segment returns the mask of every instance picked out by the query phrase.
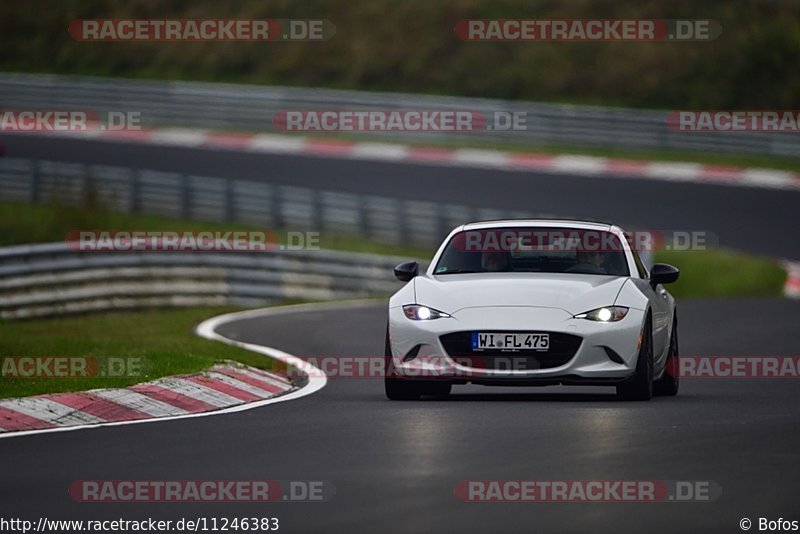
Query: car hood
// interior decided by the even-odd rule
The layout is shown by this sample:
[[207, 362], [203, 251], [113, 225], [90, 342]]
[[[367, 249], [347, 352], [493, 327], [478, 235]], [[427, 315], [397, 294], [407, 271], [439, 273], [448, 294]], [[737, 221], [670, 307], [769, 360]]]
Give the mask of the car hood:
[[616, 277], [600, 275], [553, 273], [477, 273], [473, 274], [461, 274], [421, 276], [415, 278], [416, 302], [452, 314], [466, 308], [508, 306], [523, 306], [556, 308], [564, 310], [574, 315], [600, 307], [612, 305], [627, 277]]

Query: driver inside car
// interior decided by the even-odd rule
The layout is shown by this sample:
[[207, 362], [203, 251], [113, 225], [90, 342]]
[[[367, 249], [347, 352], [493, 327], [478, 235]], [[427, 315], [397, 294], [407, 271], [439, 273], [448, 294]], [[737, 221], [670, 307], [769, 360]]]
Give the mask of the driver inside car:
[[592, 250], [578, 250], [576, 253], [576, 263], [567, 270], [567, 272], [580, 272], [592, 274], [608, 274], [603, 266], [605, 259], [604, 255], [600, 251]]
[[510, 271], [511, 267], [510, 254], [506, 252], [483, 252], [481, 259], [481, 267], [484, 272], [497, 272]]

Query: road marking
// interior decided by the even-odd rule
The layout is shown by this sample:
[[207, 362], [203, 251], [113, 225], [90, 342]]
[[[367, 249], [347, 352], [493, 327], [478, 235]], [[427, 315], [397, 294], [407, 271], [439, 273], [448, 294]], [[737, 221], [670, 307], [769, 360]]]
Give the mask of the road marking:
[[787, 273], [787, 279], [784, 288], [784, 295], [791, 298], [800, 298], [800, 262], [784, 261], [783, 263]]
[[303, 151], [305, 147], [305, 139], [269, 134], [260, 134], [253, 137], [247, 146], [248, 149], [254, 151], [260, 151], [274, 153], [294, 153]]
[[552, 162], [552, 170], [556, 172], [586, 174], [591, 175], [600, 174], [606, 171], [606, 158], [601, 158], [588, 156], [566, 155], [555, 157]]
[[505, 152], [490, 150], [464, 149], [460, 149], [453, 152], [452, 161], [459, 164], [463, 164], [476, 167], [497, 168], [503, 168], [509, 166], [509, 154]]
[[166, 128], [162, 129], [154, 130], [152, 135], [149, 139], [151, 142], [182, 146], [194, 147], [202, 145], [206, 140], [208, 132], [204, 130], [198, 130], [178, 128]]
[[646, 177], [670, 181], [699, 181], [701, 164], [688, 163], [654, 162], [649, 165], [644, 173]]
[[408, 157], [408, 147], [404, 145], [384, 143], [372, 143], [367, 142], [363, 143], [356, 143], [351, 153], [351, 157], [358, 159], [368, 159], [387, 160], [392, 161], [401, 160]]

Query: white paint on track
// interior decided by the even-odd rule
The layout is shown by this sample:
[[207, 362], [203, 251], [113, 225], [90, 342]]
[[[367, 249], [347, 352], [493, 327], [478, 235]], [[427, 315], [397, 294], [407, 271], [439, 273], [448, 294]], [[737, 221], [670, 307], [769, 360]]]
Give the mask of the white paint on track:
[[153, 132], [153, 140], [158, 143], [180, 146], [195, 147], [200, 146], [206, 139], [208, 132], [205, 130], [200, 130], [177, 128], [164, 128]]

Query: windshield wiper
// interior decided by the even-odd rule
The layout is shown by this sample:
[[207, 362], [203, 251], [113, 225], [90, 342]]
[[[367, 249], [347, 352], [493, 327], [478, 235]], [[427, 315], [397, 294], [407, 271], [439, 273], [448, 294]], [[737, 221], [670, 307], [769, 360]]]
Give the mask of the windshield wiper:
[[435, 272], [434, 275], [459, 274], [465, 274], [480, 273], [485, 271], [469, 270], [459, 270], [455, 269], [457, 270], [450, 270], [439, 272]]

